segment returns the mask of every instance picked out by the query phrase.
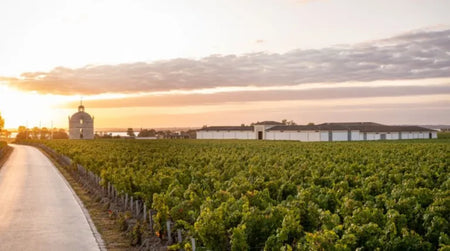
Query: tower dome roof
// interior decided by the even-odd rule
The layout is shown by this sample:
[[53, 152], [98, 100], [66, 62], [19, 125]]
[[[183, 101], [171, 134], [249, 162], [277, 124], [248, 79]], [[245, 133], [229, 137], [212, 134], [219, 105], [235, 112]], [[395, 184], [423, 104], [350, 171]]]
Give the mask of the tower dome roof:
[[78, 120], [82, 119], [87, 122], [93, 121], [93, 118], [90, 116], [91, 115], [83, 111], [80, 111], [74, 114], [70, 117], [70, 121], [80, 121]]
[[69, 138], [72, 139], [93, 139], [94, 137], [94, 117], [92, 117], [89, 113], [85, 112], [85, 108], [82, 103], [81, 101], [78, 107], [78, 111], [71, 116], [69, 116]]

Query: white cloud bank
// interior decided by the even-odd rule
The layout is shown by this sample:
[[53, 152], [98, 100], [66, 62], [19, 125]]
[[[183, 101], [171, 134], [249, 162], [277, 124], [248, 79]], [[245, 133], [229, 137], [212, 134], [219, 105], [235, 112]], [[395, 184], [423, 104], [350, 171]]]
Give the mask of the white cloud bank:
[[134, 93], [179, 90], [191, 90], [209, 88], [254, 86], [258, 87], [277, 86], [291, 86], [309, 83], [336, 83], [352, 81], [364, 82], [382, 80], [394, 80], [440, 78], [450, 77], [450, 29], [442, 30], [424, 30], [405, 34], [382, 40], [367, 42], [353, 45], [337, 46], [315, 50], [296, 50], [281, 54], [276, 54], [263, 52], [241, 55], [213, 55], [197, 60], [183, 58], [145, 63], [144, 62], [114, 65], [92, 65], [75, 69], [58, 67], [49, 72], [24, 72], [20, 78], [0, 77], [0, 83], [2, 80], [11, 86], [22, 90], [65, 95], [92, 95], [104, 93]]

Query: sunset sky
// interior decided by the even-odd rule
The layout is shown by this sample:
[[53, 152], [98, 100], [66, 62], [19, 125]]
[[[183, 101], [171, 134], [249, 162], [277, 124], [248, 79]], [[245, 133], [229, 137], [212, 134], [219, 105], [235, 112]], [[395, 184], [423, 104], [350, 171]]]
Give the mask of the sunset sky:
[[1, 0], [0, 5], [0, 109], [6, 128], [16, 128], [21, 125], [67, 127], [67, 117], [75, 112], [82, 96], [87, 111], [95, 116], [95, 128], [145, 127], [199, 127], [203, 125], [237, 125], [265, 120], [293, 120], [300, 124], [339, 121], [371, 121], [389, 124], [450, 124], [450, 0], [382, 0], [372, 1], [350, 0], [172, 0], [163, 1], [143, 0], [76, 0]]

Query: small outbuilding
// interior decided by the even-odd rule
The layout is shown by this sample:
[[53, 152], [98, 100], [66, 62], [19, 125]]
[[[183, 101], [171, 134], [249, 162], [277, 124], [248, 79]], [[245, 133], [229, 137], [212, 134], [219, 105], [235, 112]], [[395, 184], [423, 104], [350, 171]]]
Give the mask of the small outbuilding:
[[81, 103], [79, 107], [78, 108], [78, 112], [69, 117], [69, 139], [94, 139], [94, 117], [91, 117], [91, 115], [85, 112], [85, 108]]

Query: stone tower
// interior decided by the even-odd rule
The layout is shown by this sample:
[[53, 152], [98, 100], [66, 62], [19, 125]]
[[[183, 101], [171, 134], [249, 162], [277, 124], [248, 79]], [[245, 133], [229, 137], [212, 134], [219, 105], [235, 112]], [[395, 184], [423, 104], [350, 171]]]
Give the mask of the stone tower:
[[71, 118], [69, 115], [69, 139], [93, 139], [94, 137], [94, 118], [89, 115], [89, 114], [85, 112], [85, 108], [80, 101], [80, 105], [78, 108], [78, 112], [72, 115]]

